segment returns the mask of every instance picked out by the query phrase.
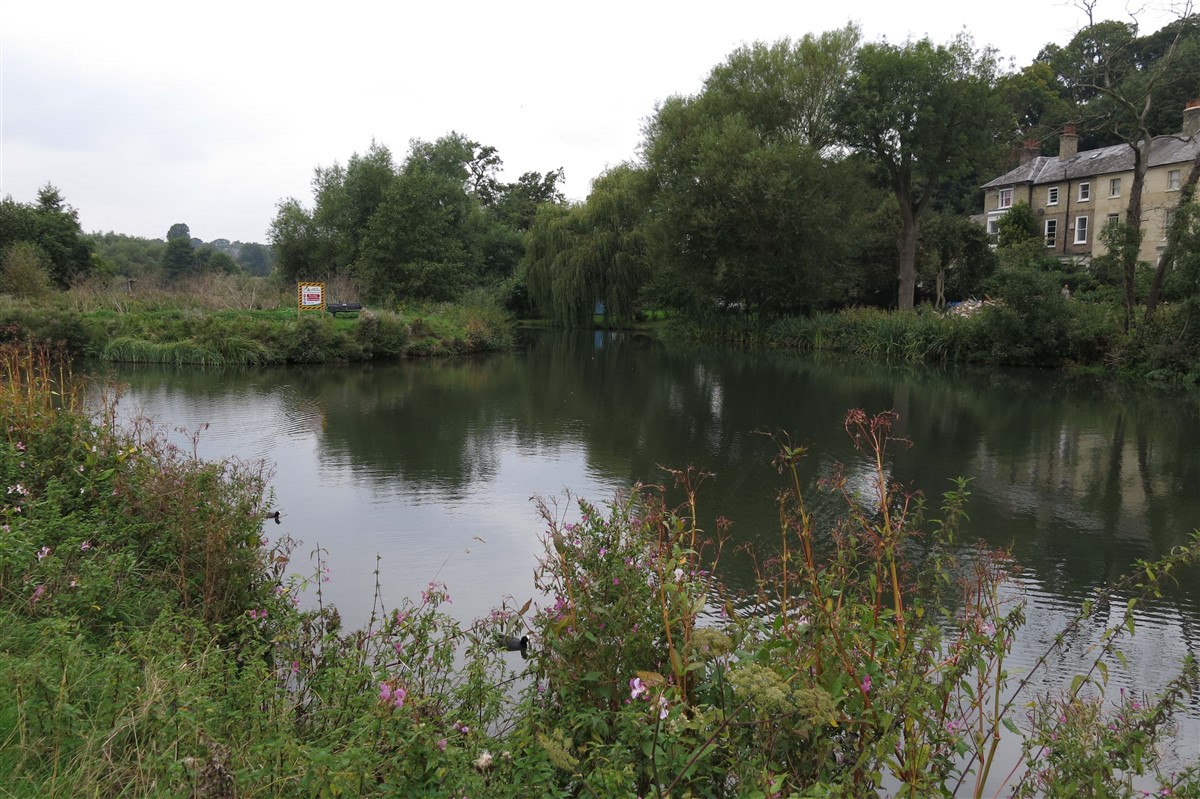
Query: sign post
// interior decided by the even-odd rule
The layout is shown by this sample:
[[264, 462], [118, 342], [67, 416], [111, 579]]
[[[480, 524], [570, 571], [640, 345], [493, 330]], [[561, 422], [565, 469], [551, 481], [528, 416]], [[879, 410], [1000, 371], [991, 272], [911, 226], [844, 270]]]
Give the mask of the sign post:
[[325, 283], [308, 283], [302, 282], [298, 284], [298, 320], [305, 311], [314, 311], [323, 312], [326, 308]]

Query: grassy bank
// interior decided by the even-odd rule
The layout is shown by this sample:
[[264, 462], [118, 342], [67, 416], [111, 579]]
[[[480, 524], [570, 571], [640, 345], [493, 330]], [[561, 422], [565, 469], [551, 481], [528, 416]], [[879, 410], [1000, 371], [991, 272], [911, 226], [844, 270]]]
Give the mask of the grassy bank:
[[37, 342], [62, 345], [73, 354], [115, 362], [226, 365], [348, 362], [395, 358], [465, 354], [506, 349], [512, 346], [512, 324], [505, 313], [481, 294], [474, 303], [436, 304], [391, 309], [373, 308], [335, 318], [328, 313], [308, 312], [298, 319], [293, 293], [271, 289], [265, 279], [241, 278], [208, 278], [204, 283], [170, 290], [78, 289], [29, 302], [0, 297], [0, 342]]
[[[827, 488], [845, 499], [841, 519], [813, 519], [794, 468], [806, 452], [780, 439], [777, 462], [784, 479], [777, 547], [755, 554], [761, 566], [756, 596], [729, 597], [717, 579], [723, 534], [694, 526], [705, 474], [677, 471], [670, 490], [647, 487], [600, 505], [581, 500], [542, 503], [544, 549], [526, 603], [507, 602], [483, 619], [465, 623], [448, 614], [452, 586], [431, 583], [395, 608], [377, 606], [366, 629], [348, 629], [320, 594], [326, 575], [319, 558], [306, 575], [290, 573], [295, 542], [262, 538], [270, 474], [254, 464], [197, 462], [146, 431], [117, 432], [111, 406], [85, 417], [69, 375], [36, 349], [0, 349], [0, 482], [0, 796], [387, 797], [853, 797], [874, 795], [882, 784], [912, 796], [987, 796], [1012, 788], [1021, 796], [1143, 796], [1133, 779], [1180, 796], [1200, 793], [1200, 772], [1160, 770], [1156, 745], [1197, 675], [1189, 662], [1161, 696], [1107, 696], [1108, 670], [1119, 668], [1114, 651], [1134, 630], [1133, 613], [1177, 569], [1200, 558], [1200, 541], [1110, 587], [1080, 611], [1042, 660], [1089, 625], [1112, 625], [1073, 685], [1028, 704], [1018, 684], [1041, 685], [1041, 664], [1017, 680], [1006, 673], [1006, 658], [1024, 613], [1000, 591], [1009, 559], [958, 540], [969, 496], [964, 482], [929, 508], [885, 480], [892, 417], [849, 413], [845, 427], [866, 459], [879, 463], [877, 504], [864, 505], [837, 479]], [[991, 773], [1000, 729], [1023, 740], [1027, 768], [1011, 775]], [[527, 659], [500, 641], [528, 637]]]
[[861, 357], [925, 362], [954, 362], [1017, 366], [1090, 368], [1111, 375], [1135, 377], [1189, 386], [1200, 385], [1200, 303], [1192, 302], [1163, 307], [1152, 320], [1140, 319], [1132, 332], [1124, 332], [1121, 309], [1106, 304], [1064, 300], [1056, 294], [1045, 293], [984, 306], [968, 317], [936, 312], [927, 307], [910, 313], [863, 308], [806, 317], [763, 319], [748, 315], [715, 315], [695, 320], [679, 320], [672, 326], [672, 334], [693, 341], [799, 350], [847, 352]]

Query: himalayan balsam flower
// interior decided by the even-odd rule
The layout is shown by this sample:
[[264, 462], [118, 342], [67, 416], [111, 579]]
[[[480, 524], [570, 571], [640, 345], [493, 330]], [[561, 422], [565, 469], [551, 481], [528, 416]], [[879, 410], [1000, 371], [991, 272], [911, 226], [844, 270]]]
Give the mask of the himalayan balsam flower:
[[861, 684], [861, 688], [864, 693], [869, 693], [871, 689], [872, 684], [870, 675], [868, 674], [863, 677]]
[[38, 585], [31, 597], [31, 603], [36, 605], [40, 600], [45, 592], [45, 585]]
[[659, 719], [664, 720], [668, 717], [669, 705], [665, 697], [660, 696], [658, 700], [659, 704]]
[[677, 581], [682, 581], [684, 576], [684, 572], [682, 568], [676, 568], [674, 571], [674, 576]]
[[648, 694], [648, 689], [639, 677], [636, 677], [630, 680], [630, 696], [632, 700], [636, 700]]
[[50, 555], [52, 551], [49, 546], [44, 546], [37, 552], [37, 558], [39, 562], [44, 559]]
[[80, 551], [86, 551], [91, 550], [92, 546], [90, 542], [85, 540], [86, 541], [81, 542], [80, 547]]

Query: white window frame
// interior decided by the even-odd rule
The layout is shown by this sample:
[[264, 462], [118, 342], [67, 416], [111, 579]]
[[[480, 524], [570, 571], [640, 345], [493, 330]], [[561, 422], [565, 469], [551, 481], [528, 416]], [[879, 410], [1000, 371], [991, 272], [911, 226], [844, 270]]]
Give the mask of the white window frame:
[[1176, 191], [1181, 189], [1181, 170], [1175, 169], [1177, 170], [1169, 170], [1167, 174], [1167, 191]]
[[1010, 209], [1013, 204], [1013, 188], [1001, 188], [998, 193], [998, 208], [1003, 209]]
[[1052, 187], [1049, 187], [1047, 193], [1047, 206], [1056, 206], [1059, 202], [1059, 188], [1056, 186]]
[[1044, 222], [1044, 234], [1045, 246], [1048, 248], [1054, 248], [1057, 244], [1057, 219], [1046, 219]]
[[1074, 244], [1086, 244], [1088, 232], [1088, 216], [1079, 216], [1075, 218]]
[[998, 228], [998, 221], [999, 217], [989, 217], [987, 221], [987, 234], [990, 236], [997, 236], [999, 231]]
[[1078, 202], [1086, 202], [1090, 201], [1090, 182], [1081, 182], [1078, 187]]
[[1117, 198], [1121, 196], [1121, 178], [1117, 177], [1118, 178], [1110, 178], [1109, 183], [1109, 197]]

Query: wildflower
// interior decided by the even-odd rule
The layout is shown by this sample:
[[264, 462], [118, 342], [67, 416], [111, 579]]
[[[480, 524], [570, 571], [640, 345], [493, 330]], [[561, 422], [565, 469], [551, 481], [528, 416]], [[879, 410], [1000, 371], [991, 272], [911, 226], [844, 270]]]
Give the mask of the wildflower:
[[73, 588], [77, 588], [78, 584], [76, 580], [72, 579], [69, 583], [69, 587]]
[[869, 693], [871, 689], [872, 683], [869, 673], [863, 677], [861, 684], [861, 688], [863, 693]]
[[299, 665], [298, 661], [293, 660], [291, 666], [291, 673], [294, 675], [298, 673], [299, 669]]
[[488, 750], [483, 750], [477, 759], [473, 763], [476, 769], [481, 771], [485, 771], [491, 768], [493, 764], [493, 758]]
[[445, 752], [448, 744], [448, 740], [444, 738], [439, 740], [435, 743], [441, 752]]
[[667, 718], [669, 710], [669, 704], [664, 696], [659, 696], [658, 700], [659, 704], [659, 719], [664, 720]]
[[379, 685], [379, 697], [380, 701], [386, 703], [393, 700], [393, 690], [389, 683], [385, 682], [381, 682]]
[[598, 552], [599, 557], [603, 557], [607, 554], [607, 550], [605, 547], [601, 547]]
[[52, 551], [49, 546], [43, 546], [37, 553], [37, 558], [39, 562], [44, 559], [50, 555]]
[[402, 687], [396, 687], [392, 693], [392, 702], [395, 708], [399, 709], [403, 707], [406, 697], [406, 690]]
[[640, 677], [635, 677], [629, 681], [631, 691], [630, 696], [633, 701], [644, 696], [648, 693], [648, 689], [644, 684]]
[[38, 585], [31, 597], [31, 603], [35, 605], [39, 602], [41, 598], [44, 594], [46, 589], [44, 584]]
[[80, 551], [86, 551], [91, 550], [92, 546], [90, 542], [85, 540], [86, 541], [81, 542], [80, 547]]
[[614, 576], [612, 580], [612, 584], [615, 585], [619, 585], [620, 581], [619, 578]]
[[26, 451], [26, 445], [22, 442], [18, 441], [15, 446], [17, 450], [22, 452]]
[[674, 576], [677, 581], [682, 581], [684, 576], [684, 572], [682, 568], [676, 568], [674, 571]]
[[463, 735], [469, 734], [470, 730], [469, 726], [456, 721], [453, 726], [456, 731]]
[[7, 533], [11, 531], [11, 527], [7, 524], [3, 524], [5, 525], [0, 525], [0, 531]]

